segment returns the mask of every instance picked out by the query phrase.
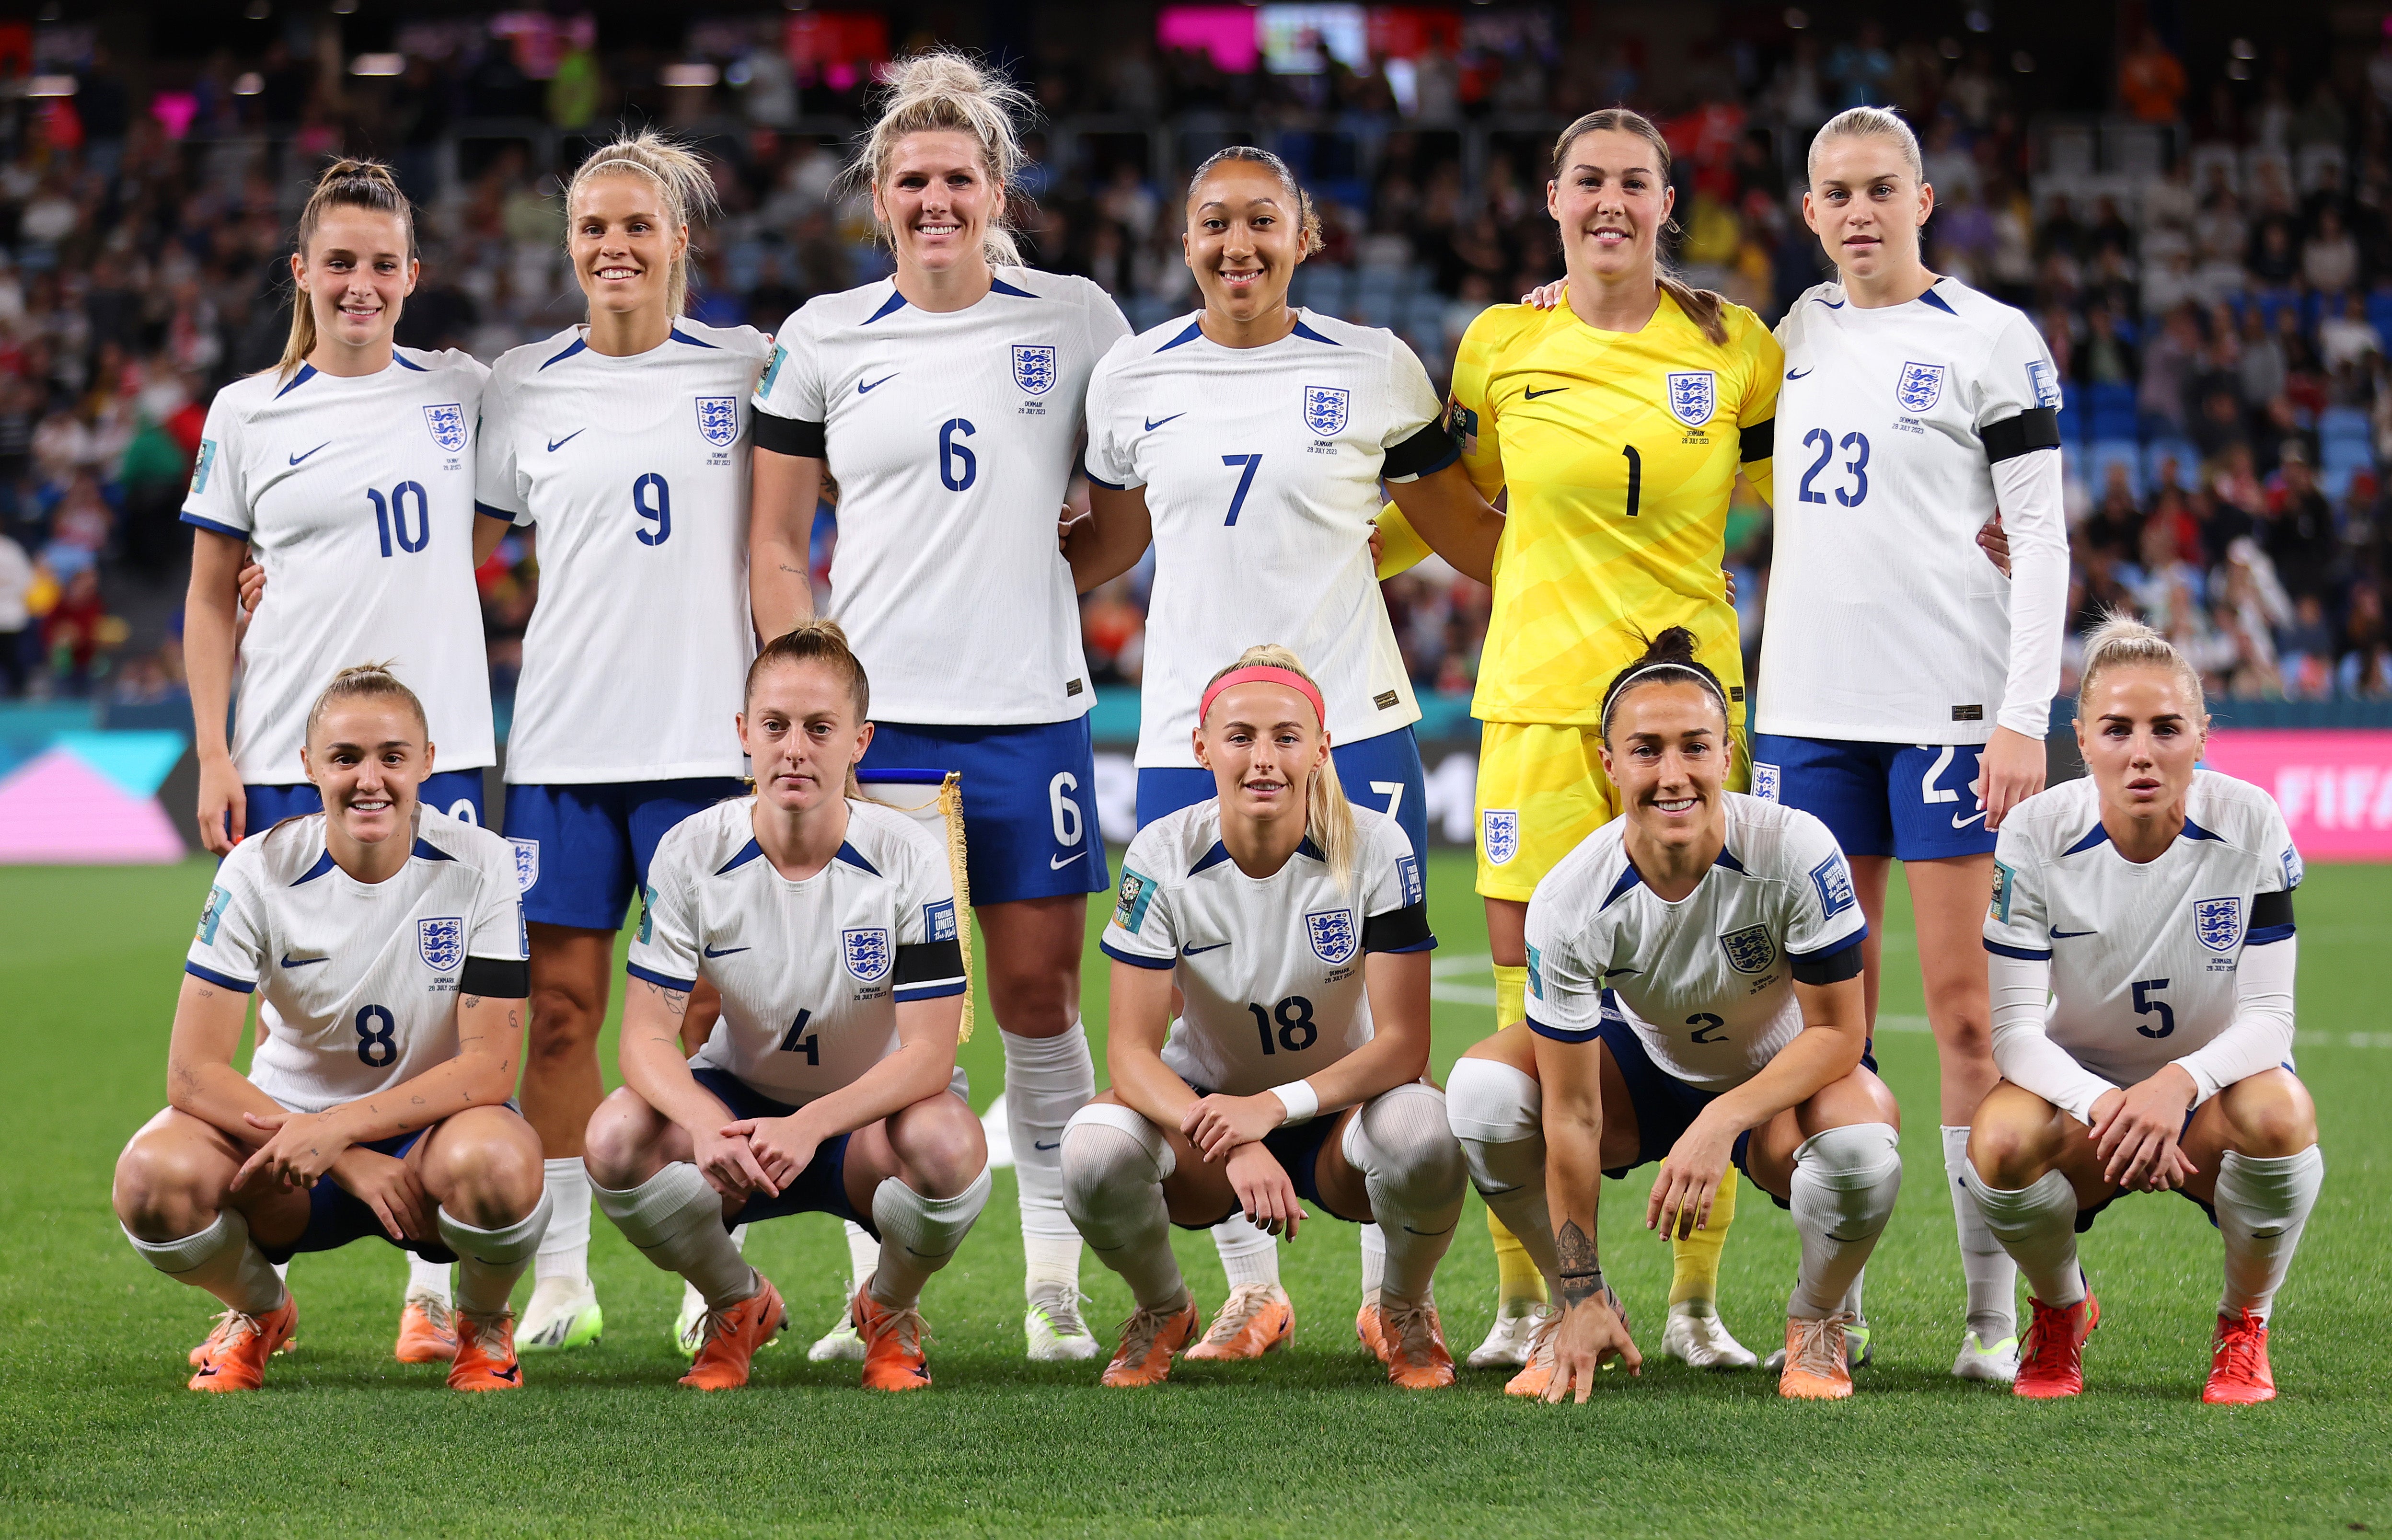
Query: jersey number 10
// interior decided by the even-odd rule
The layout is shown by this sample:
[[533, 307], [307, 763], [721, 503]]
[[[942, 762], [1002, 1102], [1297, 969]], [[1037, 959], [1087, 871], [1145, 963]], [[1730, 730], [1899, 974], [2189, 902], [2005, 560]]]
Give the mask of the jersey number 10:
[[[394, 486], [386, 499], [381, 491], [370, 488], [366, 491], [374, 510], [382, 556], [388, 559], [394, 555], [394, 540], [397, 551], [419, 553], [427, 548], [430, 535], [427, 497], [423, 486], [410, 480]], [[410, 537], [409, 517], [409, 498], [412, 495], [415, 524]]]

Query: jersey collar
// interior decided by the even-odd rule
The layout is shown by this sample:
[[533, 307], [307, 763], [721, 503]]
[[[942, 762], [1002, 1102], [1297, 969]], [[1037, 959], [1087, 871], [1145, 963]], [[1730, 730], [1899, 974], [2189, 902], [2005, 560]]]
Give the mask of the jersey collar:
[[[1213, 867], [1232, 861], [1223, 841], [1216, 840], [1203, 856], [1190, 868], [1189, 875], [1192, 877]], [[1325, 863], [1326, 856], [1307, 834], [1300, 842], [1295, 853]]]
[[[1644, 882], [1642, 875], [1623, 848], [1622, 853], [1624, 869], [1598, 909], [1598, 913]], [[1723, 868], [1740, 874], [1748, 874], [1747, 867], [1723, 846], [1712, 864], [1717, 868]]]
[[[2098, 819], [2086, 834], [2062, 852], [2062, 858], [2086, 852], [2112, 842], [2106, 828]], [[2224, 842], [2222, 836], [2201, 826], [2188, 816], [2178, 836], [2178, 840]]]

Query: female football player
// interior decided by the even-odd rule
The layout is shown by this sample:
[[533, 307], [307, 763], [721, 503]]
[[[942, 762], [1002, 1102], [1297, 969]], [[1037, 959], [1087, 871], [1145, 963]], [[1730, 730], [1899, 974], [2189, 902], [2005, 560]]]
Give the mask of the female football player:
[[606, 1012], [614, 939], [660, 837], [682, 819], [742, 790], [742, 751], [734, 731], [740, 679], [754, 649], [743, 592], [751, 391], [770, 343], [753, 328], [711, 328], [683, 318], [692, 222], [710, 206], [713, 182], [698, 156], [651, 134], [607, 144], [581, 164], [566, 188], [567, 252], [589, 304], [588, 323], [506, 353], [494, 368], [486, 402], [477, 495], [496, 517], [540, 528], [540, 594], [529, 624], [508, 753], [505, 834], [517, 848], [531, 938], [532, 1043], [523, 1090], [524, 1111], [541, 1135], [559, 1219], [536, 1265], [523, 1338], [526, 1350], [569, 1348], [596, 1339], [604, 1320], [588, 1278], [589, 1195], [582, 1135], [603, 1094], [595, 1042]]
[[1020, 1185], [1029, 1357], [1039, 1361], [1086, 1360], [1098, 1351], [1079, 1313], [1080, 1239], [1060, 1209], [1060, 1142], [1066, 1119], [1094, 1093], [1094, 1072], [1077, 1001], [1088, 894], [1108, 887], [1086, 713], [1096, 699], [1082, 652], [1072, 576], [1057, 550], [1057, 524], [1081, 433], [1084, 389], [1097, 360], [1128, 328], [1110, 297], [1089, 280], [1024, 267], [1008, 228], [1009, 191], [1024, 161], [1015, 120], [1028, 99], [961, 55], [940, 50], [903, 60], [850, 178], [865, 190], [896, 265], [893, 278], [812, 301], [787, 319], [760, 387], [750, 581], [756, 629], [768, 638], [811, 614], [809, 538], [826, 473], [838, 485], [838, 539], [830, 573], [830, 603], [877, 684], [879, 719], [867, 765], [960, 771], [968, 837], [969, 903], [986, 939], [989, 995], [1006, 1055], [1005, 1104]]
[[[835, 621], [812, 620], [773, 641], [751, 665], [736, 731], [755, 768], [756, 794], [720, 804], [682, 822], [658, 845], [630, 962], [620, 1063], [625, 1082], [592, 1117], [586, 1147], [600, 1206], [651, 1262], [689, 1280], [708, 1301], [703, 1338], [683, 1385], [716, 1391], [747, 1384], [753, 1353], [786, 1324], [782, 1298], [733, 1245], [731, 1226], [795, 1212], [830, 1212], [871, 1228], [881, 1240], [877, 1267], [852, 1295], [852, 1322], [865, 1347], [864, 1386], [904, 1391], [929, 1386], [918, 1299], [925, 1281], [950, 1260], [985, 1203], [991, 1184], [980, 1120], [951, 1089], [966, 982], [946, 854], [906, 815], [861, 799], [852, 773], [873, 738], [866, 676]], [[696, 1058], [684, 1056], [680, 1030], [690, 990], [702, 977], [717, 986], [723, 1013]]]
[[2003, 1079], [1975, 1111], [1966, 1179], [1990, 1226], [2028, 1280], [2032, 1312], [2013, 1389], [2030, 1398], [2070, 1397], [2083, 1391], [2083, 1347], [2101, 1314], [2078, 1263], [2075, 1236], [2126, 1191], [2181, 1191], [2208, 1211], [2224, 1244], [2224, 1278], [2204, 1402], [2236, 1404], [2274, 1399], [2267, 1346], [2269, 1315], [2323, 1179], [2314, 1105], [2292, 1068], [2295, 951], [2293, 898], [2304, 869], [2275, 801], [2262, 789], [2198, 767], [2209, 725], [2198, 674], [2162, 635], [2135, 620], [2112, 617], [2087, 639], [2075, 731], [2089, 774], [2028, 798], [2010, 809], [1995, 851], [1994, 900], [1982, 932], [1992, 961], [1993, 1051]]
[[[1752, 312], [1681, 282], [1660, 263], [1658, 247], [1674, 203], [1668, 145], [1650, 121], [1622, 108], [1580, 117], [1555, 140], [1547, 196], [1565, 259], [1564, 304], [1490, 307], [1473, 322], [1459, 349], [1449, 416], [1469, 478], [1488, 498], [1509, 495], [1493, 571], [1493, 607], [1472, 711], [1484, 722], [1479, 766], [1477, 889], [1486, 900], [1497, 985], [1499, 1030], [1521, 1020], [1528, 964], [1522, 938], [1528, 898], [1548, 870], [1622, 808], [1601, 766], [1599, 692], [1662, 628], [1689, 628], [1700, 656], [1723, 682], [1733, 733], [1741, 740], [1745, 710], [1739, 632], [1722, 568], [1729, 498], [1739, 467], [1764, 501], [1771, 496], [1772, 421], [1783, 366], [1777, 343]], [[1729, 1171], [1705, 1229], [1680, 1241], [1664, 1351], [1695, 1365], [1740, 1368], [1754, 1361], [1720, 1323], [1715, 1305], [1719, 1249], [1734, 1210], [1735, 1175]], [[1471, 1363], [1520, 1363], [1543, 1292], [1537, 1275], [1492, 1220], [1504, 1287], [1495, 1328]], [[1455, 563], [1456, 532], [1421, 523], [1417, 534]], [[1419, 548], [1401, 519], [1388, 517], [1390, 550]], [[1738, 764], [1722, 770], [1732, 786], [1745, 783]]]
[[[1963, 1189], [1970, 1116], [1995, 1082], [1985, 970], [1970, 952], [1991, 876], [1996, 834], [2012, 807], [2043, 787], [2050, 699], [2058, 685], [2069, 569], [2056, 421], [2060, 387], [2048, 350], [2026, 316], [1922, 265], [1918, 234], [1935, 204], [1911, 130], [1891, 111], [1863, 106], [1831, 119], [1811, 146], [1804, 215], [1839, 267], [1837, 279], [1808, 291], [1777, 328], [1787, 362], [1776, 434], [1788, 448], [1793, 495], [1777, 504], [1753, 779], [1755, 792], [1821, 817], [1852, 860], [1856, 894], [1874, 932], [1880, 926], [1892, 862], [1900, 859], [1910, 888], [1927, 1012], [1939, 1051], [1943, 1150], [1968, 1294], [1966, 1328], [1952, 1373], [1967, 1379], [2007, 1380], [2016, 1372], [2015, 1273]], [[1978, 531], [1997, 514], [2010, 551], [2008, 578], [1977, 550]], [[1878, 991], [1878, 941], [1869, 940], [1865, 979], [1872, 1021]], [[1855, 657], [1900, 661], [1893, 667], [1855, 666]]]
[[1666, 1236], [1693, 1229], [1731, 1162], [1793, 1211], [1802, 1253], [1788, 1311], [1781, 1395], [1825, 1400], [1850, 1396], [1843, 1301], [1892, 1212], [1901, 1180], [1895, 1101], [1866, 1063], [1860, 947], [1865, 929], [1840, 851], [1816, 818], [1725, 790], [1734, 744], [1732, 702], [1686, 628], [1671, 627], [1608, 684], [1598, 718], [1604, 767], [1623, 813], [1591, 835], [1539, 884], [1527, 916], [1528, 1020], [1474, 1046], [1450, 1077], [1450, 1111], [1477, 1189], [1535, 1258], [1559, 1301], [1509, 1393], [1583, 1400], [1606, 1357], [1641, 1362], [1598, 1263], [1595, 1214], [1602, 1178], [1658, 1159], [1645, 1219]]
[[[375, 1234], [443, 1266], [457, 1262], [458, 1332], [447, 1382], [457, 1391], [507, 1390], [521, 1384], [507, 1300], [548, 1223], [538, 1137], [507, 1104], [515, 1083], [528, 985], [514, 854], [500, 837], [419, 801], [436, 765], [426, 714], [414, 693], [384, 666], [343, 669], [306, 713], [302, 761], [325, 810], [287, 817], [233, 848], [219, 868], [188, 953], [168, 1052], [169, 1106], [135, 1135], [117, 1163], [113, 1205], [131, 1244], [158, 1270], [216, 1296], [228, 1312], [202, 1352], [188, 1388], [209, 1391], [259, 1389], [268, 1359], [292, 1334], [298, 1312], [273, 1264]], [[232, 1068], [254, 993], [264, 1031], [247, 1079]]]
[[[1137, 801], [1139, 826], [1216, 796], [1215, 777], [1190, 747], [1202, 682], [1255, 640], [1280, 629], [1320, 674], [1339, 782], [1398, 822], [1416, 856], [1426, 848], [1425, 790], [1412, 724], [1421, 716], [1372, 569], [1368, 542], [1387, 484], [1397, 502], [1452, 537], [1458, 563], [1484, 579], [1502, 522], [1461, 471], [1424, 368], [1395, 334], [1301, 310], [1287, 301], [1293, 273], [1321, 244], [1320, 216], [1284, 162], [1266, 150], [1234, 146], [1202, 164], [1188, 186], [1182, 251], [1204, 300], [1202, 310], [1115, 344], [1088, 386], [1092, 519], [1074, 530], [1070, 552], [1083, 589], [1125, 570], [1152, 540], [1157, 557], [1145, 641]], [[1293, 1317], [1268, 1236], [1233, 1225], [1219, 1236], [1233, 1293], [1195, 1357], [1249, 1357], [1288, 1339]], [[1365, 1231], [1365, 1331], [1379, 1261], [1375, 1232]]]
[[1201, 1322], [1169, 1245], [1169, 1223], [1209, 1227], [1237, 1212], [1270, 1234], [1295, 1234], [1303, 1197], [1341, 1218], [1379, 1224], [1386, 1236], [1384, 1280], [1362, 1331], [1396, 1385], [1419, 1390], [1454, 1383], [1430, 1285], [1462, 1209], [1464, 1172], [1438, 1091], [1424, 1079], [1429, 1045], [1429, 931], [1417, 857], [1394, 819], [1349, 805], [1339, 785], [1321, 690], [1284, 647], [1250, 648], [1204, 685], [1190, 736], [1217, 795], [1150, 823], [1129, 846], [1116, 911], [1100, 944], [1113, 961], [1107, 1057], [1113, 1088], [1072, 1119], [1063, 1141], [1066, 1210], [1101, 1260], [1122, 1275], [1137, 1301], [1102, 1383], [1156, 1385], [1196, 1336]]
[[[393, 332], [420, 273], [410, 206], [384, 164], [339, 159], [323, 171], [298, 218], [290, 268], [297, 292], [286, 350], [279, 367], [226, 386], [212, 403], [182, 519], [195, 530], [185, 636], [200, 771], [199, 824], [203, 846], [217, 856], [280, 820], [323, 810], [301, 761], [306, 715], [318, 692], [345, 664], [405, 638], [389, 667], [425, 699], [444, 766], [420, 788], [422, 802], [474, 823], [484, 822], [482, 770], [495, 761], [488, 670], [474, 572], [505, 531], [504, 521], [474, 517], [474, 437], [488, 370], [467, 354], [396, 348]], [[412, 1258], [396, 1354], [403, 1362], [445, 1361], [454, 1353], [448, 1267]], [[247, 551], [274, 589], [240, 635], [239, 585]]]

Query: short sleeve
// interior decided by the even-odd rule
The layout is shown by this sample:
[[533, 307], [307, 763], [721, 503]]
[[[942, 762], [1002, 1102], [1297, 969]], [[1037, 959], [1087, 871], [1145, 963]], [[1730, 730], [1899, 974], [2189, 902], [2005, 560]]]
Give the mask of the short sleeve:
[[1116, 345], [1091, 373], [1085, 408], [1088, 442], [1083, 468], [1091, 481], [1116, 491], [1145, 484], [1137, 470], [1133, 448], [1124, 431], [1127, 419], [1113, 407], [1119, 393], [1112, 387], [1114, 359], [1124, 351]]
[[2026, 316], [2011, 309], [1978, 373], [1974, 421], [1990, 462], [1997, 462], [2034, 450], [2059, 447], [2058, 415], [2062, 406], [2062, 391], [2056, 366], [2043, 339]]
[[1137, 838], [1124, 856], [1116, 905], [1098, 944], [1103, 953], [1118, 961], [1152, 970], [1176, 966], [1178, 944], [1171, 898], [1152, 873], [1165, 869], [1162, 863], [1168, 854], [1160, 840], [1150, 841]]
[[477, 512], [517, 524], [532, 524], [516, 459], [514, 425], [512, 420], [514, 391], [494, 375], [486, 384], [482, 399], [481, 420], [476, 434], [475, 500]]
[[774, 347], [756, 387], [752, 403], [760, 412], [792, 421], [821, 424], [826, 421], [827, 413], [818, 347], [801, 309], [786, 317], [778, 330]]
[[1405, 952], [1432, 951], [1437, 943], [1428, 922], [1421, 864], [1400, 827], [1390, 822], [1373, 826], [1362, 885], [1363, 945], [1364, 951]]
[[963, 993], [968, 988], [959, 937], [956, 898], [950, 870], [938, 850], [918, 848], [909, 841], [897, 893], [896, 938], [893, 982], [894, 998], [899, 1003]]
[[2270, 797], [2266, 797], [2259, 835], [2260, 848], [2271, 857], [2263, 865], [2256, 889], [2256, 893], [2288, 892], [2297, 888], [2305, 877], [2305, 864], [2294, 842], [2280, 806]]
[[185, 524], [246, 541], [254, 527], [242, 463], [242, 427], [237, 404], [228, 392], [218, 394], [208, 410], [181, 518]]
[[1788, 851], [1802, 874], [1785, 885], [1784, 947], [1799, 977], [1806, 971], [1804, 960], [1823, 960], [1860, 942], [1866, 937], [1866, 923], [1857, 899], [1846, 857], [1823, 822], [1806, 813], [1797, 814], [1787, 832]]
[[265, 919], [254, 885], [246, 879], [246, 865], [238, 848], [220, 868], [202, 908], [195, 936], [187, 954], [185, 972], [212, 984], [247, 993], [254, 990], [268, 963]]
[[1748, 312], [1744, 316], [1742, 347], [1747, 355], [1749, 377], [1736, 414], [1739, 435], [1738, 460], [1745, 476], [1763, 501], [1774, 501], [1774, 421], [1784, 369], [1784, 349], [1776, 337]]
[[1445, 418], [1445, 427], [1475, 487], [1490, 502], [1505, 485], [1498, 428], [1488, 408], [1488, 391], [1499, 311], [1491, 308], [1476, 317], [1466, 330], [1458, 350]]
[[527, 933], [524, 917], [520, 888], [510, 865], [488, 872], [479, 895], [467, 951], [469, 957], [515, 962], [527, 961]]
[[1982, 932], [1985, 950], [1998, 955], [2027, 961], [2047, 961], [2052, 956], [2048, 924], [2048, 897], [2043, 891], [2046, 874], [2023, 830], [2012, 825], [1997, 833], [1992, 896]]
[[1404, 483], [1446, 468], [1460, 457], [1445, 430], [1439, 403], [1424, 366], [1409, 345], [1399, 337], [1391, 338], [1386, 356], [1386, 424], [1382, 441], [1384, 480]]
[[626, 966], [628, 975], [665, 989], [684, 993], [694, 988], [699, 977], [699, 914], [681, 852], [670, 839], [651, 863], [649, 885], [641, 891], [642, 912]]
[[1593, 968], [1586, 964], [1581, 949], [1582, 937], [1570, 929], [1568, 911], [1550, 901], [1531, 897], [1526, 921], [1528, 975], [1526, 1010], [1532, 1032], [1558, 1042], [1580, 1043], [1594, 1040], [1611, 1005]]

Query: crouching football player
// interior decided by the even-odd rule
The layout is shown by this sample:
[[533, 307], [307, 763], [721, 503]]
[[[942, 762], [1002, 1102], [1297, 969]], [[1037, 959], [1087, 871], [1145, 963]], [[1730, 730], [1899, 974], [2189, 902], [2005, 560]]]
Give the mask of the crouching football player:
[[2022, 801], [2002, 827], [1984, 943], [1991, 954], [1995, 1058], [2004, 1078], [1977, 1110], [1970, 1143], [1970, 1189], [2030, 1285], [2033, 1314], [2013, 1390], [2028, 1398], [2071, 1397], [2083, 1391], [2083, 1349], [2101, 1313], [2078, 1263], [2076, 1236], [2126, 1191], [2180, 1191], [2208, 1210], [2223, 1240], [2224, 1271], [2205, 1403], [2264, 1403], [2276, 1395], [2267, 1351], [2268, 1317], [2323, 1179], [2313, 1102], [2292, 1068], [2295, 949], [2292, 895], [2303, 871], [2280, 809], [2263, 789], [2198, 768], [2208, 723], [2198, 676], [2164, 637], [2134, 620], [2112, 617], [2087, 641], [2076, 728], [2088, 775]]
[[[377, 1233], [430, 1262], [457, 1262], [458, 1350], [447, 1380], [458, 1391], [504, 1390], [520, 1385], [508, 1294], [538, 1248], [549, 1214], [537, 1135], [507, 1102], [517, 1076], [527, 990], [525, 936], [512, 849], [503, 839], [417, 801], [435, 759], [421, 703], [383, 667], [345, 669], [317, 700], [307, 720], [303, 762], [326, 810], [283, 821], [236, 846], [219, 869], [188, 954], [169, 1046], [169, 1106], [134, 1135], [116, 1166], [113, 1206], [134, 1248], [158, 1270], [214, 1295], [228, 1309], [188, 1383], [194, 1391], [257, 1390], [269, 1356], [292, 1334], [298, 1310], [272, 1264]], [[266, 1031], [246, 1080], [232, 1068], [253, 993]]]
[[[715, 1391], [746, 1385], [754, 1353], [786, 1325], [781, 1295], [742, 1258], [730, 1228], [791, 1213], [829, 1212], [869, 1228], [881, 1243], [877, 1266], [851, 1301], [852, 1321], [864, 1346], [864, 1387], [904, 1391], [929, 1386], [918, 1301], [927, 1279], [948, 1262], [985, 1205], [991, 1184], [981, 1122], [954, 1086], [965, 978], [947, 856], [908, 815], [862, 799], [852, 771], [872, 740], [867, 680], [836, 621], [810, 620], [764, 647], [750, 668], [737, 731], [755, 769], [756, 794], [724, 801], [679, 823], [658, 846], [628, 969], [631, 979], [620, 1044], [624, 1086], [601, 1105], [588, 1127], [586, 1156], [598, 1205], [647, 1258], [690, 1282], [707, 1301], [701, 1344], [682, 1385]], [[683, 1058], [679, 1033], [690, 992], [700, 978], [721, 990], [722, 1013], [696, 1057]]]

